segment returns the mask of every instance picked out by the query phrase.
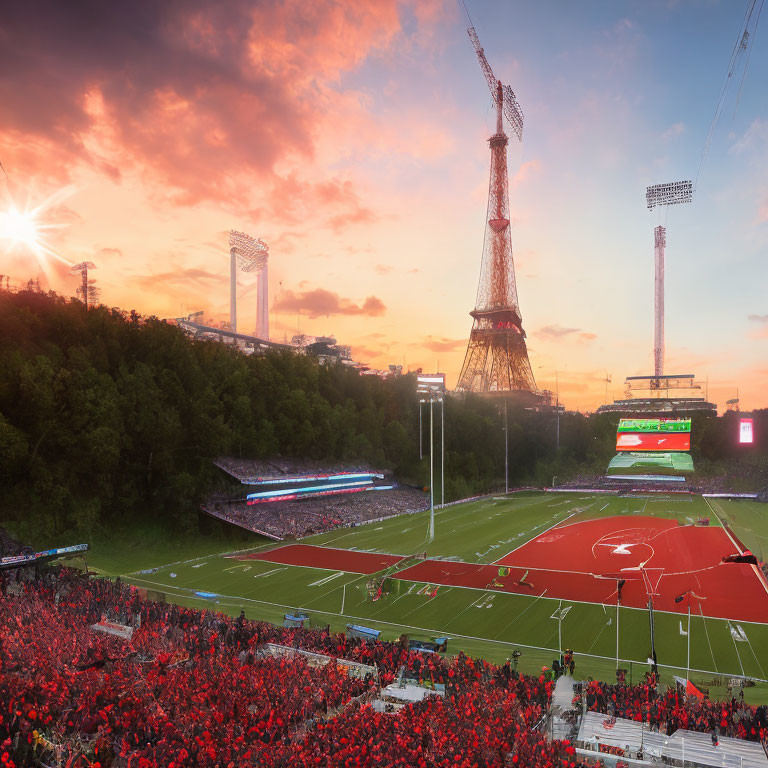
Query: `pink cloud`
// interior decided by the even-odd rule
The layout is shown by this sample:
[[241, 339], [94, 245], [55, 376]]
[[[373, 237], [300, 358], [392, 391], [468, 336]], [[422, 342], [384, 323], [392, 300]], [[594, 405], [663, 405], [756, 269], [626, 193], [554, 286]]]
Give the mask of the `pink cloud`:
[[322, 289], [315, 289], [296, 293], [290, 290], [284, 290], [279, 296], [275, 304], [275, 309], [280, 312], [304, 313], [313, 319], [324, 316], [341, 315], [355, 315], [375, 317], [385, 314], [387, 306], [376, 296], [368, 296], [361, 305], [332, 292]]
[[[372, 52], [385, 50], [402, 31], [397, 0], [321, 0], [308, 4], [298, 0], [258, 5], [242, 0], [218, 4], [198, 0], [159, 4], [149, 0], [137, 0], [129, 4], [97, 4], [89, 7], [87, 25], [74, 5], [53, 0], [42, 0], [33, 7], [13, 3], [4, 15], [0, 49], [0, 100], [4, 112], [2, 146], [13, 149], [5, 163], [26, 173], [53, 168], [62, 177], [75, 163], [86, 163], [118, 182], [121, 168], [133, 166], [156, 179], [181, 203], [247, 197], [255, 181], [279, 178], [283, 161], [313, 158], [320, 120], [333, 121], [334, 86], [342, 73], [358, 67]], [[329, 225], [335, 228], [366, 218], [366, 209], [359, 205], [350, 211], [335, 211]], [[321, 197], [323, 192], [301, 185], [296, 193]], [[331, 209], [345, 203], [328, 199]]]
[[511, 180], [511, 187], [516, 187], [527, 181], [541, 169], [538, 160], [534, 159], [529, 161], [523, 162]]

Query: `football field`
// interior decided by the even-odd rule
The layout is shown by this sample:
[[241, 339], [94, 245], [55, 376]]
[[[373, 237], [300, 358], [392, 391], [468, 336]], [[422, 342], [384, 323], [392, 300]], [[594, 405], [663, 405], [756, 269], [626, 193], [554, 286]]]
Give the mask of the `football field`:
[[223, 553], [155, 567], [124, 575], [129, 581], [180, 602], [238, 613], [242, 606], [249, 617], [280, 623], [284, 614], [304, 609], [314, 626], [329, 625], [338, 631], [351, 622], [380, 630], [385, 640], [404, 634], [421, 639], [450, 636], [449, 647], [499, 660], [519, 648], [528, 666], [550, 662], [559, 648], [572, 647], [579, 663], [607, 678], [617, 666], [647, 668], [652, 628], [657, 660], [662, 667], [695, 670], [699, 680], [742, 675], [766, 681], [768, 670], [768, 584], [754, 565], [721, 561], [748, 546], [760, 556], [768, 527], [768, 504], [709, 500], [687, 495], [622, 496], [531, 492], [459, 504], [435, 511], [435, 541], [426, 543], [429, 513], [406, 515], [353, 528], [339, 529], [291, 543], [269, 542], [247, 551]]

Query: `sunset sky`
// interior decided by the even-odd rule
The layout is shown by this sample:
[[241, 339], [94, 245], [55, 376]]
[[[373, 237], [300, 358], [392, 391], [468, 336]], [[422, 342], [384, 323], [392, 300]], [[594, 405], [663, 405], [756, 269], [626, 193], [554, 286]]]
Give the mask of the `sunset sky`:
[[[262, 238], [270, 245], [271, 338], [281, 341], [297, 332], [335, 335], [362, 363], [443, 369], [453, 387], [465, 354], [480, 267], [494, 114], [489, 93], [466, 32], [468, 24], [460, 0], [167, 1], [31, 0], [5, 4], [0, 15], [0, 147], [2, 206], [33, 207], [52, 197], [40, 216], [53, 257], [43, 266], [25, 246], [0, 240], [0, 271], [17, 283], [37, 275], [45, 286], [73, 296], [77, 282], [65, 265], [91, 259], [104, 304], [170, 318], [198, 310], [220, 320], [228, 316], [228, 229], [235, 228]], [[553, 389], [556, 370], [565, 406], [589, 411], [605, 401], [605, 374], [613, 376], [607, 392], [620, 396], [625, 376], [651, 373], [653, 332], [653, 227], [667, 222], [667, 373], [696, 373], [720, 407], [739, 390], [743, 408], [768, 407], [768, 28], [759, 28], [737, 60], [692, 205], [671, 207], [666, 215], [646, 211], [643, 195], [648, 184], [694, 178], [748, 0], [465, 0], [495, 75], [512, 86], [526, 115], [523, 142], [510, 141], [509, 161], [512, 237], [521, 309], [537, 385]], [[239, 329], [253, 331], [256, 319], [256, 277], [240, 274]]]

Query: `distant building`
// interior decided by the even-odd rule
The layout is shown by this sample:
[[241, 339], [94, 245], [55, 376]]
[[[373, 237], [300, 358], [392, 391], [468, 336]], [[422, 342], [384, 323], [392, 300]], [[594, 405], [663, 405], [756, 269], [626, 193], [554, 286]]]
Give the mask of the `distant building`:
[[695, 381], [693, 374], [679, 374], [675, 375], [645, 376], [626, 377], [624, 398], [599, 407], [596, 413], [607, 413], [641, 415], [689, 415], [695, 413], [717, 413], [717, 406], [700, 395], [702, 385]]

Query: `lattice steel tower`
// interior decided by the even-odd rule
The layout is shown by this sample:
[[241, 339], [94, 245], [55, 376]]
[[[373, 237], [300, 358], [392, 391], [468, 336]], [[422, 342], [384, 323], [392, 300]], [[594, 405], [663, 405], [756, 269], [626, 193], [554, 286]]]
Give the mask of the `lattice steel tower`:
[[518, 137], [522, 137], [523, 117], [511, 88], [496, 80], [480, 46], [474, 28], [470, 28], [469, 33], [493, 96], [497, 112], [496, 132], [489, 140], [491, 151], [491, 165], [486, 225], [480, 275], [475, 307], [471, 313], [473, 324], [466, 354], [456, 390], [496, 395], [514, 395], [531, 402], [540, 399], [529, 360], [518, 300], [511, 243], [507, 162], [508, 136], [504, 133], [503, 116], [507, 119]]

